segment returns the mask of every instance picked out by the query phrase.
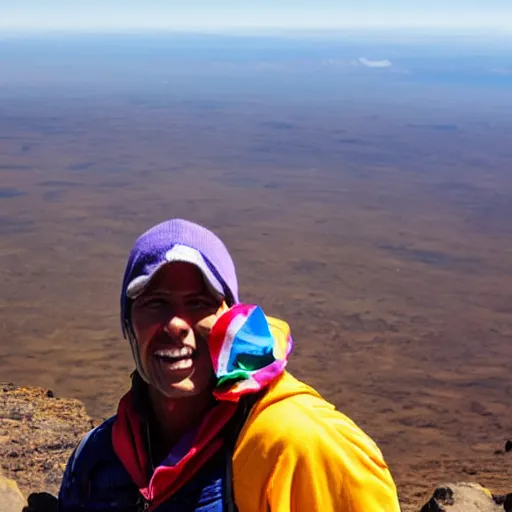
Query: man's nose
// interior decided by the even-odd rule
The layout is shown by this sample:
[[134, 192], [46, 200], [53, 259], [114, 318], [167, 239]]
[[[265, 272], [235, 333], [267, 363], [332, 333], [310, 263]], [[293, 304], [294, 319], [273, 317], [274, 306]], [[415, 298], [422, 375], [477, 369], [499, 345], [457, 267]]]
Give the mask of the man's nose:
[[177, 315], [172, 315], [169, 319], [165, 324], [163, 330], [170, 336], [174, 339], [181, 341], [186, 338], [189, 333], [190, 329], [189, 325], [184, 319]]

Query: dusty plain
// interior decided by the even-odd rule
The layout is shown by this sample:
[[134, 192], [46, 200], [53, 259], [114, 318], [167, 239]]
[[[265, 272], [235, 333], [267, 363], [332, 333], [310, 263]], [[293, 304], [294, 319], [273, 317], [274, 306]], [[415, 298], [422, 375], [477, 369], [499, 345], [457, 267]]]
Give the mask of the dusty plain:
[[476, 481], [498, 492], [511, 491], [512, 463], [510, 456], [496, 453], [512, 435], [512, 129], [507, 112], [429, 104], [339, 104], [270, 102], [263, 97], [248, 101], [171, 98], [161, 93], [152, 96], [74, 93], [63, 91], [1, 93], [0, 97], [0, 379], [25, 386], [41, 386], [85, 402], [89, 414], [98, 420], [113, 414], [133, 366], [129, 348], [119, 332], [118, 293], [127, 253], [136, 236], [150, 225], [170, 217], [185, 217], [205, 224], [219, 233], [231, 250], [238, 267], [242, 300], [260, 304], [267, 313], [285, 318], [291, 325], [296, 345], [289, 370], [318, 389], [378, 441], [396, 479], [405, 512], [417, 510], [438, 483], [452, 480]]

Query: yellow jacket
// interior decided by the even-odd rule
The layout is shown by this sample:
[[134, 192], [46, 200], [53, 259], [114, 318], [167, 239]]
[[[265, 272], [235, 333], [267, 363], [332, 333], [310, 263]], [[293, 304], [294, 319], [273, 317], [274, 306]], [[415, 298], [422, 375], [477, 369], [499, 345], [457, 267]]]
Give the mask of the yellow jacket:
[[[253, 408], [238, 438], [233, 457], [233, 481], [235, 500], [240, 512], [400, 512], [396, 488], [388, 468], [378, 447], [356, 424], [326, 401], [312, 388], [286, 373], [271, 385], [268, 391]], [[273, 334], [279, 336], [289, 328], [283, 321], [268, 318]]]

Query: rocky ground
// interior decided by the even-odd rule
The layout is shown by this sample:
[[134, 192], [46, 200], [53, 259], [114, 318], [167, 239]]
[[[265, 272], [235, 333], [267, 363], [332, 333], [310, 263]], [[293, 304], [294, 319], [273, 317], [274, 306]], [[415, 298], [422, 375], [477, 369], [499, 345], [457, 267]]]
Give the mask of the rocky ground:
[[[68, 457], [85, 432], [94, 426], [95, 422], [89, 417], [83, 404], [79, 401], [55, 397], [52, 391], [40, 388], [21, 388], [11, 384], [0, 384], [0, 499], [3, 504], [10, 503], [9, 512], [21, 512], [19, 505], [20, 496], [14, 483], [16, 482], [24, 496], [28, 497], [31, 493], [46, 492], [56, 495]], [[491, 492], [473, 483], [441, 485], [433, 494], [432, 499], [422, 507], [421, 503], [414, 509], [422, 512], [496, 512], [501, 510], [512, 511], [512, 495], [493, 496]], [[512, 442], [508, 442], [502, 451], [498, 456], [512, 456]], [[31, 507], [25, 507], [24, 512], [35, 510]], [[410, 507], [409, 502], [404, 510]]]
[[83, 404], [76, 400], [62, 399], [55, 397], [51, 391], [39, 388], [20, 388], [10, 384], [0, 384], [0, 470], [7, 477], [16, 481], [23, 493], [28, 496], [33, 491], [46, 491], [56, 494], [58, 490], [67, 459], [85, 432], [93, 426], [93, 422], [87, 414]]

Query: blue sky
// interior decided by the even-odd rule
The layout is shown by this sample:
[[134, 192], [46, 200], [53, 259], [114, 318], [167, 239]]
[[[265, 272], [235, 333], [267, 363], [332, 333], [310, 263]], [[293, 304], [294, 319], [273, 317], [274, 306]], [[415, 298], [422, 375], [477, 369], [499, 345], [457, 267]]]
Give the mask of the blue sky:
[[192, 29], [215, 30], [253, 28], [288, 28], [292, 29], [351, 28], [413, 28], [417, 27], [438, 28], [496, 28], [512, 31], [512, 0], [249, 0], [36, 0], [0, 0], [0, 30], [11, 29], [20, 30], [33, 29], [100, 30]]

